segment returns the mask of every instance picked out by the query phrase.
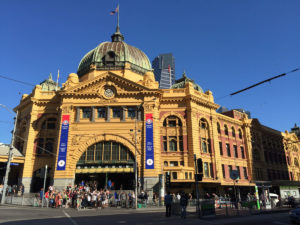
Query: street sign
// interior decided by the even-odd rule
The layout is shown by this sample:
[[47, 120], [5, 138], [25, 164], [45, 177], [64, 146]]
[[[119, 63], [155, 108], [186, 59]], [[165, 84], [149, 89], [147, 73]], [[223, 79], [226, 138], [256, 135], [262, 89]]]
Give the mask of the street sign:
[[232, 170], [230, 173], [230, 178], [234, 180], [240, 179], [239, 178], [239, 174], [237, 170]]
[[9, 165], [17, 166], [20, 164], [18, 163], [12, 163]]

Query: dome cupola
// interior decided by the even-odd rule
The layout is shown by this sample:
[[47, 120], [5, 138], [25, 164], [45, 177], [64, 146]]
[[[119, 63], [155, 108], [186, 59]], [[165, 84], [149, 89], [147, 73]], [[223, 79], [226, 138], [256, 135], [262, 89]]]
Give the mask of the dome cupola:
[[147, 72], [152, 70], [152, 68], [149, 60], [145, 53], [139, 49], [128, 44], [124, 42], [124, 37], [120, 31], [119, 26], [117, 26], [116, 31], [111, 37], [113, 41], [109, 42], [104, 42], [100, 44], [94, 49], [87, 53], [82, 59], [79, 64], [77, 72], [78, 76], [81, 77], [92, 70], [116, 70], [125, 68], [125, 63], [129, 63], [131, 67], [131, 70], [143, 75]]

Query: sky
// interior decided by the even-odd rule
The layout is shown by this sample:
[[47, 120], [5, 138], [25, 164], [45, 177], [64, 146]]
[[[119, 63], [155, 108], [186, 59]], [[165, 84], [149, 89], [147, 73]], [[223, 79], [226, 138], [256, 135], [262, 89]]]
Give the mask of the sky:
[[[60, 72], [60, 84], [66, 81], [68, 74], [75, 72], [82, 57], [102, 42], [108, 41], [115, 30], [117, 17], [109, 14], [120, 3], [120, 27], [127, 43], [144, 51], [151, 61], [160, 53], [173, 53], [176, 65], [176, 77], [181, 78], [183, 71], [204, 89], [212, 91], [216, 103], [229, 109], [242, 108], [251, 112], [251, 116], [267, 126], [280, 131], [290, 130], [296, 123], [300, 125], [299, 113], [300, 109], [299, 100], [300, 71], [295, 72], [234, 96], [229, 96], [229, 94], [266, 79], [300, 67], [300, 0], [149, 0], [83, 0], [53, 0], [49, 1], [33, 0], [0, 0], [0, 7], [0, 75], [35, 85], [47, 79], [51, 72], [55, 81], [58, 68]], [[0, 78], [0, 142], [10, 143], [14, 113], [10, 110], [19, 104], [22, 94], [31, 92], [34, 86], [27, 85]]]

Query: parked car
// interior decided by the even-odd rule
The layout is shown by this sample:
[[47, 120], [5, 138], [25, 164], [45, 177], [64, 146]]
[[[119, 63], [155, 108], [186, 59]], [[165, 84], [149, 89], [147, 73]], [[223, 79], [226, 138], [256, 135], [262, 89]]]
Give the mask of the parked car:
[[289, 217], [291, 222], [294, 223], [299, 223], [300, 221], [300, 208], [296, 208], [298, 209], [294, 209], [289, 212]]

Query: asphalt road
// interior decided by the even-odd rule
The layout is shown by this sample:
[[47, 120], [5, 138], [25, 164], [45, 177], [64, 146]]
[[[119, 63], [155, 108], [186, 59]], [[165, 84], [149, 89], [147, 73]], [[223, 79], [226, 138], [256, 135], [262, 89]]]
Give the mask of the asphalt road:
[[147, 225], [172, 224], [176, 225], [178, 224], [225, 225], [281, 225], [291, 224], [289, 221], [287, 212], [281, 213], [277, 213], [249, 216], [225, 218], [220, 218], [200, 219], [193, 215], [189, 214], [187, 219], [182, 219], [178, 216], [173, 216], [166, 218], [164, 214], [160, 209], [146, 210], [121, 209], [85, 210], [78, 211], [73, 209], [46, 209], [27, 207], [10, 207], [0, 206], [0, 223], [11, 225], [89, 225], [97, 225], [101, 224], [108, 225]]

